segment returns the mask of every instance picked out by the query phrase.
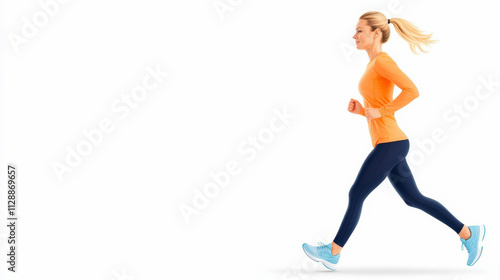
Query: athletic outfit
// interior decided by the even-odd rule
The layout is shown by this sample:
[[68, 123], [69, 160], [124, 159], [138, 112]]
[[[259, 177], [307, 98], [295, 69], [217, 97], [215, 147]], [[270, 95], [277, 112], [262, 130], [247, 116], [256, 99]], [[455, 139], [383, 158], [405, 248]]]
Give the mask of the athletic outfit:
[[[349, 205], [334, 241], [337, 245], [343, 247], [356, 226], [360, 217], [362, 205], [367, 196], [387, 177], [407, 205], [421, 209], [446, 224], [458, 234], [465, 225], [458, 220], [443, 206], [438, 202], [422, 195], [418, 189], [405, 158], [408, 153], [410, 144], [408, 138], [398, 126], [394, 114], [398, 110], [406, 105], [419, 96], [418, 90], [414, 84], [399, 68], [392, 58], [386, 52], [380, 52], [375, 59], [369, 62], [358, 86], [364, 101], [364, 107], [378, 108], [382, 117], [371, 120], [367, 120], [372, 142], [374, 148], [365, 160], [349, 193]], [[393, 100], [394, 84], [403, 91]], [[365, 113], [363, 107], [361, 114]]]
[[[381, 117], [367, 121], [373, 147], [375, 147], [378, 143], [382, 143], [408, 139], [408, 138], [398, 126], [394, 114], [395, 112], [403, 107], [419, 96], [418, 90], [412, 81], [401, 71], [397, 65], [388, 54], [384, 52], [380, 52], [375, 59], [369, 62], [364, 73], [359, 82], [358, 89], [362, 96], [364, 101], [364, 108], [361, 109], [361, 115], [365, 116], [365, 108], [377, 108], [381, 114]], [[400, 94], [393, 100], [394, 84], [402, 90]]]
[[[364, 200], [387, 177], [407, 205], [420, 209], [444, 223], [458, 234], [465, 225], [452, 215], [445, 207], [435, 200], [422, 195], [417, 187], [406, 160], [410, 145], [408, 138], [398, 126], [394, 115], [396, 111], [403, 107], [419, 96], [418, 90], [412, 81], [401, 71], [397, 65], [387, 53], [381, 51], [373, 60], [369, 62], [364, 73], [359, 82], [358, 88], [363, 98], [365, 108], [378, 108], [382, 117], [367, 121], [373, 147], [374, 147], [365, 160], [349, 192], [349, 201], [348, 206], [339, 229], [333, 241], [343, 248], [359, 221]], [[328, 268], [334, 270], [340, 255], [331, 255], [331, 244], [315, 246], [304, 243], [303, 250], [309, 257], [316, 261], [320, 261]], [[470, 226], [474, 238], [462, 241], [469, 253], [468, 265], [472, 265], [479, 257], [482, 251], [482, 245], [480, 241], [484, 237], [484, 233], [479, 226]], [[398, 86], [402, 91], [394, 100], [393, 98], [394, 85]], [[365, 111], [363, 107], [360, 114], [365, 116]]]

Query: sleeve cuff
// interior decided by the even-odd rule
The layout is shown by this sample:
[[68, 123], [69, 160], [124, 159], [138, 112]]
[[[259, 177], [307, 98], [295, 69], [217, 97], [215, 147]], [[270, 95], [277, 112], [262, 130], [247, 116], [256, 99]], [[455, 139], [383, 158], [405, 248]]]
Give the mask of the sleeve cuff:
[[379, 108], [378, 109], [381, 115], [381, 117], [384, 117], [386, 113], [386, 110], [384, 106], [383, 106]]
[[362, 107], [360, 111], [360, 114], [363, 116], [365, 116], [365, 109]]

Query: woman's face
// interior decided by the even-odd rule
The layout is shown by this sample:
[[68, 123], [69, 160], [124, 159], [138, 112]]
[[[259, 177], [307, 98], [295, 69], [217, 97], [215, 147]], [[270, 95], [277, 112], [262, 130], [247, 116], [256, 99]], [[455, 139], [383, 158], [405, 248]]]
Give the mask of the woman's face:
[[355, 40], [355, 42], [357, 49], [366, 49], [373, 45], [376, 31], [370, 31], [371, 28], [367, 25], [366, 24], [366, 20], [363, 19], [358, 21], [358, 23], [356, 27], [355, 35], [353, 37]]

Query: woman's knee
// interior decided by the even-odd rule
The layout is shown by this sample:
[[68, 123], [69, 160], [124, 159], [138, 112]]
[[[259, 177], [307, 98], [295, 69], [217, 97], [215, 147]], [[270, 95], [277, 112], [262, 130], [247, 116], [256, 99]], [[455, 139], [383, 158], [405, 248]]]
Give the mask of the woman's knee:
[[426, 205], [426, 202], [430, 199], [422, 195], [417, 195], [419, 196], [413, 196], [410, 198], [405, 198], [404, 201], [408, 206], [416, 208], [422, 208], [423, 205]]
[[364, 187], [360, 185], [354, 184], [351, 188], [348, 195], [350, 201], [364, 201], [364, 198], [365, 200], [367, 190], [366, 187]]
[[417, 208], [416, 203], [414, 200], [406, 199], [404, 201], [408, 206]]
[[350, 190], [348, 194], [349, 200], [354, 200], [358, 198], [361, 192], [361, 188], [360, 188], [355, 185], [353, 185]]

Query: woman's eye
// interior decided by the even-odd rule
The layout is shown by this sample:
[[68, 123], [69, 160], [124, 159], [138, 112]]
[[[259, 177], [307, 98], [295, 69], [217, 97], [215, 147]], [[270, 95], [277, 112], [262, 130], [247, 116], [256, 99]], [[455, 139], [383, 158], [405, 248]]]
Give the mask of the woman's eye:
[[362, 32], [360, 30], [357, 32]]

